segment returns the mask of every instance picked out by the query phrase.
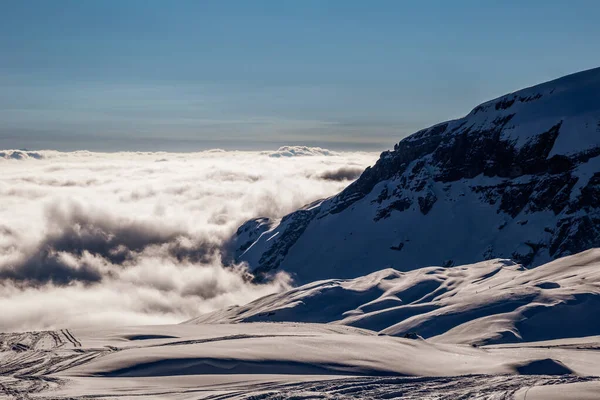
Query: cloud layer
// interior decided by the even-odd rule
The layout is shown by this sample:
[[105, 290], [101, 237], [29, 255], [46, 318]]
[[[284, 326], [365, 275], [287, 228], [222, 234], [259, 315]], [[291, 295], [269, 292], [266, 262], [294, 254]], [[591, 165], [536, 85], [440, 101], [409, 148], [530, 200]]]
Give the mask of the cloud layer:
[[240, 224], [259, 215], [276, 219], [311, 201], [337, 193], [377, 158], [374, 153], [337, 153], [323, 149], [286, 147], [275, 152], [228, 152], [216, 150], [199, 153], [121, 153], [0, 151], [0, 255], [0, 330], [23, 330], [70, 326], [174, 323], [217, 308], [246, 302], [263, 295], [289, 287], [289, 278], [282, 273], [266, 284], [251, 284], [245, 265], [222, 266], [221, 249]]

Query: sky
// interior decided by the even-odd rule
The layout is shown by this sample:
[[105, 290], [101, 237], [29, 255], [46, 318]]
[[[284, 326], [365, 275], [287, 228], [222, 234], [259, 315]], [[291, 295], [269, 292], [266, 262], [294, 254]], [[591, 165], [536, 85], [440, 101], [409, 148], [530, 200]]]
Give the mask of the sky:
[[340, 149], [383, 150], [409, 134], [438, 122], [467, 114], [476, 104], [527, 86], [600, 65], [599, 2], [579, 0], [432, 1], [276, 0], [237, 1], [79, 0], [7, 0], [0, 3], [0, 148], [114, 151], [120, 150], [169, 151], [193, 151], [211, 148], [240, 149], [264, 149], [298, 144]]

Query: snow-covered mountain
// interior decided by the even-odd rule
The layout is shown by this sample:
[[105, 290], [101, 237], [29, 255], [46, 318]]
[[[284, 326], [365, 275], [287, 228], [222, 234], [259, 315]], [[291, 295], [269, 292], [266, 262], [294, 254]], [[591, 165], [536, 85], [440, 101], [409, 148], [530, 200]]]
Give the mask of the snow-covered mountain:
[[374, 166], [367, 168], [357, 180], [336, 196], [310, 205], [275, 222], [262, 218], [249, 221], [240, 228], [232, 241], [236, 260], [245, 261], [260, 275], [280, 268], [292, 273], [300, 284], [324, 278], [352, 278], [385, 268], [403, 271], [434, 265], [445, 266], [465, 264], [497, 258], [512, 259], [525, 266], [537, 266], [559, 257], [577, 253], [600, 244], [600, 67], [515, 92], [477, 106], [464, 118], [442, 123], [415, 133], [396, 144], [393, 151], [384, 151]]
[[595, 316], [600, 305], [600, 249], [594, 249], [572, 256], [566, 257], [530, 270], [509, 260], [498, 259], [452, 268], [431, 267], [405, 272], [389, 269], [381, 270], [359, 278], [345, 280], [333, 279], [314, 282], [285, 292], [264, 297], [248, 304], [200, 316], [188, 323], [287, 322], [324, 323], [351, 326], [375, 331], [385, 335], [402, 336], [414, 332], [426, 339], [436, 342], [470, 344], [485, 344], [526, 342], [600, 335], [600, 324]]

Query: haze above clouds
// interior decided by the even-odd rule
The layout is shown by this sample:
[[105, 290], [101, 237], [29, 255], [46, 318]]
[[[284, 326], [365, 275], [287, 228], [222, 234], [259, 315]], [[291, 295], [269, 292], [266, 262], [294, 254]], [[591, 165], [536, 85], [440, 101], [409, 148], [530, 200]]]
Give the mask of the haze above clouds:
[[278, 218], [314, 200], [335, 194], [357, 177], [364, 168], [376, 160], [377, 153], [333, 152], [320, 148], [286, 147], [273, 152], [234, 152], [215, 150], [198, 153], [121, 153], [0, 151], [0, 205], [0, 318], [2, 330], [26, 330], [62, 327], [176, 323], [205, 312], [229, 305], [245, 303], [257, 297], [289, 288], [290, 278], [280, 273], [271, 283], [258, 285], [250, 282], [245, 265], [223, 267], [220, 255], [227, 240], [240, 224], [248, 219], [259, 216]]

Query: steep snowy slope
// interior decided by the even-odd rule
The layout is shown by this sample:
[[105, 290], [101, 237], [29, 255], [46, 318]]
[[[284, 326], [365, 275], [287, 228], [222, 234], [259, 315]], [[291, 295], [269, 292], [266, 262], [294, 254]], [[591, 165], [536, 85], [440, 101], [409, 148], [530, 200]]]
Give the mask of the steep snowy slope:
[[221, 323], [267, 321], [314, 322], [346, 325], [377, 331], [384, 334], [399, 336], [412, 332], [436, 342], [481, 344], [523, 342], [600, 335], [600, 323], [596, 317], [600, 304], [600, 249], [593, 249], [528, 270], [508, 260], [492, 260], [475, 264], [450, 268], [430, 267], [403, 273], [392, 269], [386, 269], [358, 278], [346, 280], [327, 280], [311, 283], [280, 294], [272, 294], [246, 305], [201, 316], [188, 323]]
[[388, 267], [403, 271], [433, 265], [449, 266], [476, 262], [483, 259], [510, 258], [526, 266], [536, 266], [557, 258], [600, 245], [600, 132], [600, 68], [579, 73], [513, 93], [477, 106], [464, 118], [439, 124], [411, 135], [394, 146], [394, 150], [384, 152], [374, 166], [366, 169], [361, 177], [338, 195], [295, 212], [278, 221], [254, 220], [242, 225], [233, 241], [235, 259], [248, 262], [259, 275], [280, 268], [293, 273], [299, 283], [334, 277], [350, 278]]

